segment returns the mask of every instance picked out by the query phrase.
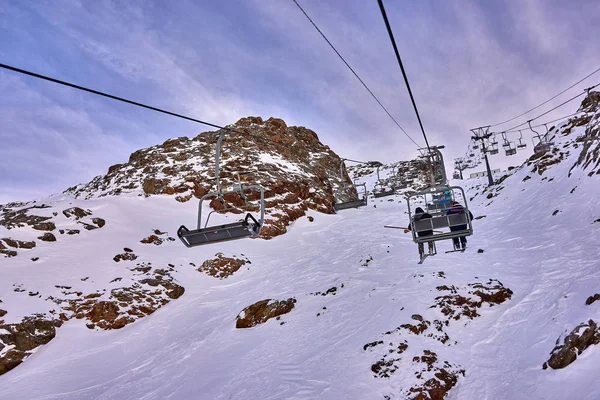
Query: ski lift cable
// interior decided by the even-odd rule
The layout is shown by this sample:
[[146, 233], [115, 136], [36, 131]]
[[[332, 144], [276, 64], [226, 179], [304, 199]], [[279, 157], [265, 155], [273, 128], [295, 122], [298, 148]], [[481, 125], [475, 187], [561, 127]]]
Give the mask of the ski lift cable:
[[261, 140], [269, 141], [278, 145], [284, 145], [283, 143], [272, 140], [268, 138], [255, 135], [229, 127], [225, 127], [215, 124], [159, 108], [99, 91], [54, 78], [0, 63], [0, 67], [9, 70], [26, 75], [76, 89], [90, 93], [122, 102], [172, 116], [205, 125], [227, 131], [231, 133], [236, 133]]
[[[586, 114], [590, 112], [582, 111], [575, 113], [564, 116], [541, 124], [532, 126], [534, 127], [534, 128], [543, 126], [546, 124], [551, 124], [565, 119], [568, 118], [582, 114]], [[527, 128], [520, 128], [522, 129], [518, 129], [507, 131], [503, 132], [505, 133], [515, 133]]]
[[398, 127], [417, 147], [421, 147], [405, 130], [396, 120], [390, 113], [377, 97], [372, 91], [359, 76], [355, 71], [338, 51], [320, 29], [301, 6], [296, 0], [292, 0], [319, 33], [339, 57], [359, 81], [387, 114]]
[[392, 44], [396, 57], [400, 67], [408, 90], [415, 112], [427, 147], [429, 152], [431, 152], [430, 146], [421, 120], [415, 100], [411, 90], [409, 82], [404, 68], [401, 59], [395, 40], [393, 34], [382, 0], [378, 0], [378, 3]]
[[519, 124], [510, 128], [505, 130], [506, 131], [511, 131], [515, 129], [528, 123], [529, 121], [533, 121], [543, 116], [548, 114], [553, 111], [563, 106], [580, 97], [585, 94], [590, 90], [598, 86], [600, 84], [597, 84], [585, 90], [581, 93], [560, 104], [545, 112], [525, 122]]
[[553, 100], [564, 93], [571, 89], [588, 78], [600, 71], [600, 68], [598, 68], [580, 80], [567, 88], [556, 95], [534, 107], [526, 111], [525, 112], [505, 121], [490, 125], [492, 127], [504, 124], [512, 121], [529, 113], [530, 112], [535, 110]]

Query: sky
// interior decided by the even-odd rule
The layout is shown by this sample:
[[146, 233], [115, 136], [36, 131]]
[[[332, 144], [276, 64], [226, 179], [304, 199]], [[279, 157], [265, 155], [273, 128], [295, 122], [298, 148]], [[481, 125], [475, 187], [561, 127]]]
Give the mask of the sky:
[[[174, 1], [0, 0], [0, 62], [221, 125], [230, 124], [247, 115], [283, 118], [287, 124], [309, 127], [341, 157], [388, 162], [415, 158], [418, 149], [396, 126], [311, 25], [292, 0], [184, 0]], [[541, 103], [600, 67], [600, 52], [596, 43], [600, 33], [600, 3], [594, 0], [426, 1], [385, 1], [386, 9], [430, 144], [442, 145], [449, 174], [455, 158], [465, 155], [473, 127], [501, 122]], [[105, 173], [110, 165], [126, 162], [131, 152], [180, 136], [192, 137], [211, 128], [0, 69], [0, 203], [44, 197]], [[420, 146], [425, 144], [376, 0], [297, 0], [404, 129]], [[552, 102], [514, 122], [525, 122], [600, 81], [600, 72]], [[524, 132], [529, 148], [511, 158], [501, 154], [490, 158], [492, 169], [518, 165], [531, 154], [531, 133]], [[575, 101], [538, 120], [543, 122], [575, 112], [580, 102]], [[500, 130], [513, 126], [509, 123], [496, 128]]]

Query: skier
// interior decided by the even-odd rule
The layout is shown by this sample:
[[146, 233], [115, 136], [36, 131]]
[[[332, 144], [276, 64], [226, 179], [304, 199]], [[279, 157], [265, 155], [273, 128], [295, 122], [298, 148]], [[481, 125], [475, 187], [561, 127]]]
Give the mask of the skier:
[[[424, 212], [422, 208], [418, 207], [415, 209], [415, 213], [413, 217], [413, 221], [415, 222], [419, 221], [423, 219], [430, 219], [433, 217], [429, 214]], [[418, 247], [420, 258], [423, 259], [425, 255], [424, 248], [424, 243], [418, 243]], [[435, 245], [433, 241], [428, 242], [428, 247], [429, 255], [435, 254]], [[429, 236], [433, 235], [433, 230], [428, 230], [417, 233], [418, 237], [422, 237]], [[412, 225], [409, 221], [408, 228], [403, 232], [407, 233], [411, 231]]]
[[[466, 236], [460, 236], [462, 237], [453, 238], [454, 250], [465, 250], [466, 248], [467, 240]], [[452, 206], [446, 213], [446, 215], [455, 214], [462, 214], [466, 211], [464, 207], [459, 203], [453, 200]], [[468, 225], [464, 224], [450, 227], [451, 232], [457, 231], [466, 230]], [[473, 219], [473, 215], [469, 210], [469, 215], [471, 222]]]

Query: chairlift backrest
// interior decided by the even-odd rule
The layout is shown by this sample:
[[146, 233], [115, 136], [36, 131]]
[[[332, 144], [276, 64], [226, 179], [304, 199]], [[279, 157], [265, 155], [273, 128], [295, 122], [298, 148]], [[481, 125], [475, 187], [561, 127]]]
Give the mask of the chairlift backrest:
[[[463, 189], [457, 185], [451, 187], [431, 188], [431, 189], [415, 193], [407, 198], [407, 203], [411, 225], [411, 229], [413, 236], [413, 241], [419, 243], [442, 240], [471, 235], [473, 231], [466, 196]], [[442, 195], [445, 191], [449, 191], [453, 194], [453, 198], [460, 198], [464, 203], [464, 213], [450, 214], [446, 215], [446, 211], [442, 212], [430, 211], [432, 218], [422, 219], [415, 221], [412, 212], [411, 204], [420, 203], [419, 199], [423, 198], [429, 212], [430, 207], [427, 201], [427, 196]], [[441, 230], [441, 232], [434, 232], [430, 235], [424, 236], [419, 236], [419, 233], [433, 230]], [[464, 225], [464, 229], [459, 229]], [[459, 230], [455, 230], [458, 226]]]

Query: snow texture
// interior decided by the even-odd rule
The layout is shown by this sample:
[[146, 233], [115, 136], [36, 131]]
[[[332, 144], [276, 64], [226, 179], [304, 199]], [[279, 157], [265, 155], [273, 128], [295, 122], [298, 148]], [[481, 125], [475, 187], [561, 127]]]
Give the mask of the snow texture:
[[[600, 347], [591, 346], [570, 366], [561, 370], [541, 369], [557, 339], [584, 321], [599, 318], [599, 303], [585, 305], [586, 298], [600, 291], [599, 222], [600, 176], [580, 166], [570, 171], [583, 147], [575, 139], [584, 134], [584, 127], [574, 127], [568, 136], [555, 136], [556, 152], [565, 152], [561, 161], [546, 167], [541, 175], [539, 164], [549, 160], [541, 157], [513, 170], [495, 189], [485, 190], [486, 178], [451, 182], [465, 187], [474, 216], [474, 234], [465, 253], [443, 254], [452, 246], [450, 241], [438, 243], [439, 254], [418, 265], [417, 247], [402, 230], [386, 229], [382, 226], [407, 224], [406, 202], [401, 195], [371, 200], [367, 207], [327, 215], [312, 211], [294, 223], [287, 233], [269, 241], [248, 239], [189, 249], [177, 241], [156, 246], [138, 243], [156, 228], [173, 235], [180, 224], [195, 221], [197, 202], [176, 203], [167, 195], [143, 198], [135, 195], [109, 196], [84, 200], [61, 194], [42, 201], [58, 209], [78, 206], [106, 219], [106, 227], [73, 237], [59, 236], [56, 243], [38, 242], [37, 247], [12, 258], [0, 258], [0, 308], [7, 310], [6, 323], [19, 321], [22, 317], [56, 308], [46, 297], [60, 294], [55, 285], [72, 286], [90, 293], [123, 284], [110, 282], [115, 278], [133, 279], [122, 264], [111, 259], [125, 247], [132, 247], [140, 262], [175, 266], [172, 276], [186, 289], [185, 295], [123, 329], [108, 331], [89, 330], [83, 321], [70, 320], [57, 330], [57, 337], [15, 369], [0, 377], [0, 398], [49, 399], [405, 399], [409, 389], [432, 377], [430, 371], [417, 378], [420, 367], [412, 359], [434, 351], [439, 362], [464, 370], [447, 399], [600, 399]], [[384, 335], [402, 324], [416, 324], [414, 314], [428, 321], [445, 319], [439, 307], [432, 308], [443, 284], [459, 288], [496, 278], [514, 294], [502, 304], [480, 306], [479, 317], [451, 320], [443, 329], [450, 339], [445, 343], [433, 337], [406, 332]], [[245, 307], [262, 299], [284, 299], [297, 298], [296, 308], [280, 318], [250, 329], [235, 329], [235, 318]], [[217, 253], [245, 255], [252, 262], [222, 281], [198, 272], [190, 263], [200, 264]], [[371, 366], [382, 356], [382, 346], [364, 347], [375, 341], [402, 343], [409, 345], [399, 357], [400, 368], [388, 378], [374, 378]], [[34, 239], [40, 232], [28, 229], [19, 240]], [[12, 232], [0, 226], [0, 237], [9, 237]], [[335, 293], [313, 295], [336, 286]], [[274, 155], [264, 162], [283, 163]], [[286, 164], [294, 172], [301, 167]], [[372, 187], [372, 175], [364, 177]], [[39, 291], [43, 297], [27, 295]]]

